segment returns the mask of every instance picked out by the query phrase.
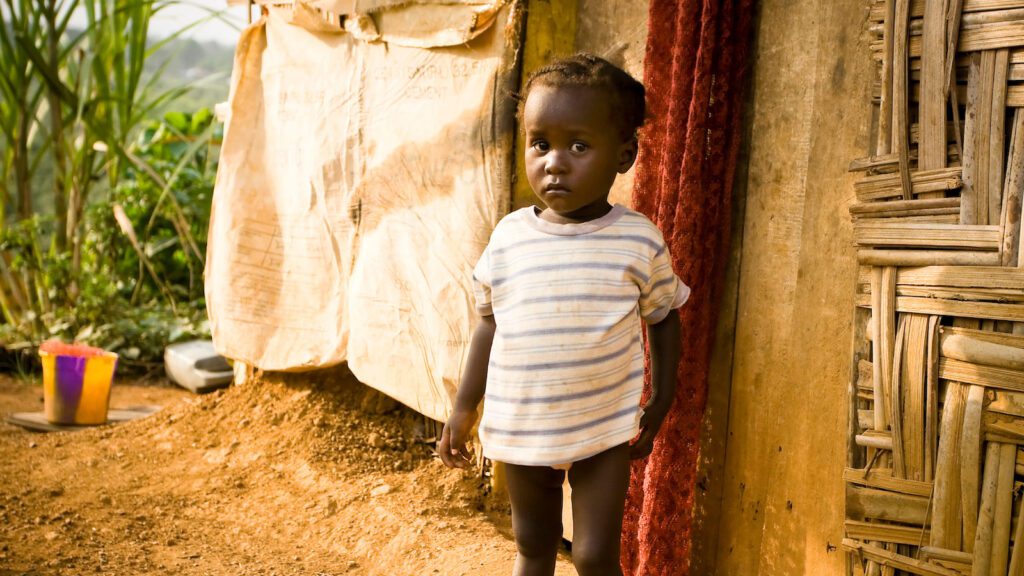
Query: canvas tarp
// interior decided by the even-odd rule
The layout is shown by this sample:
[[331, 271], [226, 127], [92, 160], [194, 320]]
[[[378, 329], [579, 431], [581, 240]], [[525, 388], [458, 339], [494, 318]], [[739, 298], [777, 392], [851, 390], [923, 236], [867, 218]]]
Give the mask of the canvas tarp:
[[206, 273], [206, 294], [214, 341], [219, 353], [266, 370], [307, 370], [347, 361], [357, 378], [431, 417], [444, 419], [454, 395], [475, 318], [469, 275], [494, 226], [508, 209], [513, 117], [509, 100], [518, 31], [507, 5], [501, 8], [485, 30], [474, 30], [464, 44], [426, 49], [358, 39], [355, 35], [325, 26], [321, 14], [298, 2], [286, 8], [275, 8], [241, 35], [236, 56], [229, 113], [213, 203]]

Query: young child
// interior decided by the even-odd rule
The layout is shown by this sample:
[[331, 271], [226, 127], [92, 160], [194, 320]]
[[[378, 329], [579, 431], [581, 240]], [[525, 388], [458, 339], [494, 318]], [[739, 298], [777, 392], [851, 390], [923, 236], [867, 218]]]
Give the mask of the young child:
[[[619, 556], [622, 520], [631, 459], [645, 457], [673, 400], [680, 339], [677, 308], [685, 302], [690, 291], [674, 274], [663, 238], [656, 226], [639, 213], [607, 201], [616, 174], [628, 172], [637, 157], [637, 131], [644, 118], [644, 87], [625, 72], [593, 54], [582, 54], [544, 66], [529, 78], [519, 113], [524, 129], [526, 171], [531, 187], [547, 208], [528, 207], [511, 213], [498, 224], [473, 273], [475, 294], [482, 320], [472, 337], [469, 356], [453, 411], [442, 432], [438, 452], [447, 466], [466, 468], [471, 463], [467, 445], [482, 397], [486, 397], [479, 433], [485, 456], [506, 466], [517, 554], [515, 576], [552, 575], [561, 538], [562, 483], [567, 472], [572, 490], [574, 565], [581, 576], [622, 575]], [[641, 321], [647, 325], [653, 393], [641, 410], [644, 364]]]

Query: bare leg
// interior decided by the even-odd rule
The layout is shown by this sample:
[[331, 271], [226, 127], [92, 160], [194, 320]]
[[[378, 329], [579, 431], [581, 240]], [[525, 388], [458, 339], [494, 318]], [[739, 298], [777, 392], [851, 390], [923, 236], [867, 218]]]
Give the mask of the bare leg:
[[508, 488], [512, 509], [513, 529], [518, 551], [513, 576], [552, 576], [562, 533], [561, 519], [563, 471], [544, 466], [524, 466], [505, 464], [508, 482]]
[[569, 480], [572, 487], [573, 533], [572, 557], [579, 576], [622, 576], [620, 554], [620, 546], [624, 505], [629, 482], [630, 465], [628, 444], [624, 444], [573, 464], [569, 472]]

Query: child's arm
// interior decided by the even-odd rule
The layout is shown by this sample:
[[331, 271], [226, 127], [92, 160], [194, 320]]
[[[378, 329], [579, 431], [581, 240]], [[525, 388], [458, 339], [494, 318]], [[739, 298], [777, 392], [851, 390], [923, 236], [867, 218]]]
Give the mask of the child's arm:
[[673, 401], [675, 394], [677, 370], [680, 353], [680, 323], [677, 310], [672, 309], [664, 319], [657, 323], [648, 325], [647, 330], [650, 354], [652, 393], [647, 403], [643, 408], [644, 412], [640, 422], [641, 431], [638, 440], [631, 446], [630, 457], [634, 459], [643, 458], [650, 454], [653, 447], [653, 441]]
[[495, 331], [494, 315], [483, 316], [473, 334], [470, 344], [467, 364], [456, 397], [453, 412], [444, 426], [438, 449], [440, 458], [444, 464], [450, 467], [469, 468], [471, 461], [471, 455], [466, 445], [471, 430], [477, 419], [477, 408], [484, 394], [490, 353]]

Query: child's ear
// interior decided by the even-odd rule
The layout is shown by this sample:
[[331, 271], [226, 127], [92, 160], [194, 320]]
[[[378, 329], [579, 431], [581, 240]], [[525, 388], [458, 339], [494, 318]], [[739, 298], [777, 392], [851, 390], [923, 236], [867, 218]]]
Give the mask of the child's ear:
[[638, 142], [636, 137], [631, 137], [623, 142], [620, 147], [618, 160], [619, 160], [617, 171], [621, 174], [628, 172], [633, 165], [637, 157], [638, 151]]

